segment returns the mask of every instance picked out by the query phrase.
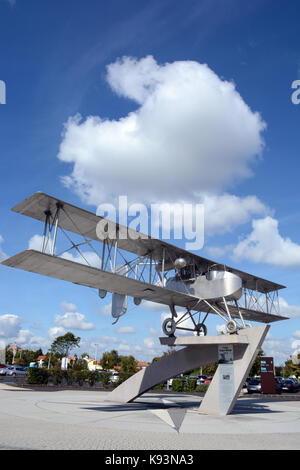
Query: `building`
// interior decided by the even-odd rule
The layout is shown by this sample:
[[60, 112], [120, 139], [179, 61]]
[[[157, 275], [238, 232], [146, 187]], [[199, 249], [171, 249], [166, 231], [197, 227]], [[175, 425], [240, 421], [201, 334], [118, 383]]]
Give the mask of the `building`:
[[140, 369], [144, 369], [151, 364], [148, 363], [143, 361], [138, 361], [137, 363], [137, 367]]

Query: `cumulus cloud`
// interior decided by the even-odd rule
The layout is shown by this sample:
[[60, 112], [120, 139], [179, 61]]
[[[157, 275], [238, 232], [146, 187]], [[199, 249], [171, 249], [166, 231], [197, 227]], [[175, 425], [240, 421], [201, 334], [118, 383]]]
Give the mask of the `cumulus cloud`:
[[57, 337], [65, 335], [67, 332], [67, 330], [65, 328], [56, 326], [51, 328], [48, 331], [48, 336], [52, 341], [56, 339]]
[[55, 325], [58, 326], [62, 327], [66, 329], [85, 330], [90, 330], [94, 329], [94, 327], [93, 323], [89, 322], [86, 321], [85, 315], [82, 314], [77, 312], [67, 312], [63, 315], [56, 315], [54, 321]]
[[279, 302], [280, 314], [289, 318], [291, 318], [300, 317], [300, 306], [290, 305], [288, 303], [284, 298], [280, 297], [278, 298]]
[[0, 337], [4, 339], [6, 338], [9, 339], [16, 338], [20, 332], [21, 326], [24, 321], [20, 316], [13, 314], [2, 314], [4, 315], [0, 315]]
[[5, 347], [6, 345], [11, 343], [15, 343], [19, 346], [26, 348], [37, 349], [41, 347], [47, 347], [48, 343], [47, 339], [36, 335], [29, 330], [21, 327], [25, 320], [19, 316], [14, 314], [5, 314], [0, 316], [0, 341], [1, 347]]
[[81, 251], [82, 254], [81, 254], [77, 252], [75, 254], [69, 253], [71, 252], [66, 252], [61, 255], [62, 258], [82, 264], [83, 264], [94, 267], [99, 268], [101, 267], [101, 260], [97, 253], [92, 251]]
[[282, 237], [279, 232], [277, 220], [269, 216], [265, 217], [265, 218], [252, 221], [252, 232], [244, 239], [240, 241], [234, 249], [233, 252], [234, 257], [238, 259], [246, 259], [253, 262], [259, 263], [261, 262], [275, 265], [286, 268], [286, 267], [299, 266], [300, 264], [300, 245], [287, 238]]
[[271, 209], [264, 204], [255, 196], [240, 197], [227, 193], [220, 195], [204, 195], [202, 201], [204, 205], [205, 234], [213, 234], [230, 232], [235, 229], [238, 225], [246, 223], [250, 221], [253, 215], [268, 215], [271, 213]]
[[[159, 65], [151, 55], [140, 60], [124, 57], [107, 67], [107, 82], [118, 95], [135, 101], [138, 109], [117, 120], [104, 119], [98, 116], [89, 116], [84, 120], [79, 114], [66, 122], [58, 157], [62, 161], [73, 164], [72, 173], [64, 178], [64, 183], [75, 190], [84, 200], [95, 205], [113, 198], [115, 194], [124, 194], [142, 201], [169, 200], [194, 200], [197, 194], [218, 191], [235, 181], [252, 176], [251, 165], [263, 149], [262, 133], [266, 126], [257, 112], [253, 112], [238, 93], [233, 83], [220, 79], [207, 65], [192, 61], [179, 61]], [[242, 205], [247, 213], [254, 209], [248, 205], [257, 205], [257, 201], [249, 200]]]

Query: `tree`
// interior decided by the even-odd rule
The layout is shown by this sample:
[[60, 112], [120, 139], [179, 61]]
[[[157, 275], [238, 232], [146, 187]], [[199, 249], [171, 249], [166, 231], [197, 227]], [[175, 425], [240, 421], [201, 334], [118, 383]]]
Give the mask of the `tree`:
[[299, 365], [297, 365], [293, 364], [292, 360], [288, 360], [285, 362], [285, 366], [284, 366], [282, 371], [284, 377], [287, 377], [295, 375], [297, 377], [299, 377], [300, 375], [300, 370]]
[[133, 374], [137, 372], [137, 362], [133, 356], [131, 355], [129, 356], [121, 356], [121, 362], [120, 367], [121, 365], [121, 371], [124, 372], [128, 373]]
[[76, 337], [73, 333], [69, 332], [68, 331], [65, 335], [57, 337], [54, 341], [51, 346], [50, 353], [61, 359], [63, 357], [68, 357], [70, 351], [75, 348], [80, 346], [79, 345], [81, 337]]
[[8, 364], [12, 364], [13, 358], [13, 354], [11, 349], [9, 348], [12, 346], [8, 345], [7, 344], [6, 351], [6, 363]]
[[100, 363], [103, 369], [106, 370], [112, 369], [120, 363], [120, 359], [116, 350], [112, 350], [111, 352], [104, 352], [100, 361]]
[[252, 377], [256, 375], [260, 375], [261, 374], [260, 357], [263, 356], [264, 356], [264, 351], [261, 349], [260, 349], [252, 366], [250, 371], [249, 376]]

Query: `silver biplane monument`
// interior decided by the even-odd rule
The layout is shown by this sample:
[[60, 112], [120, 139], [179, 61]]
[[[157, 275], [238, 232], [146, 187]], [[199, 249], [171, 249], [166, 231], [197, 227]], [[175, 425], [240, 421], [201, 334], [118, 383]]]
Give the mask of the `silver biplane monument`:
[[[161, 326], [166, 337], [160, 338], [162, 344], [185, 347], [141, 371], [111, 392], [111, 400], [129, 402], [165, 379], [218, 359], [218, 350], [226, 345], [234, 348], [234, 383], [225, 405], [220, 391], [225, 389], [216, 375], [200, 408], [202, 412], [228, 414], [232, 408], [234, 401], [269, 328], [267, 324], [286, 319], [279, 313], [278, 291], [285, 287], [276, 283], [213, 261], [104, 218], [48, 195], [39, 191], [17, 205], [11, 210], [44, 222], [42, 245], [40, 251], [28, 249], [7, 259], [2, 264], [96, 289], [101, 299], [108, 292], [112, 292], [112, 315], [115, 323], [127, 311], [127, 296], [133, 297], [136, 306], [144, 299], [169, 306], [170, 315]], [[206, 321], [209, 314], [218, 315], [224, 323], [227, 334], [208, 337]], [[98, 266], [92, 265], [81, 250], [85, 245], [98, 256]], [[68, 247], [59, 252], [59, 232], [67, 240]], [[73, 249], [81, 262], [75, 262], [67, 256]], [[176, 337], [176, 330], [190, 331], [190, 336]], [[262, 327], [251, 327], [250, 322], [263, 323]], [[70, 232], [80, 237], [80, 241], [72, 240]], [[184, 326], [189, 317], [191, 327]], [[216, 403], [215, 394], [222, 397]]]

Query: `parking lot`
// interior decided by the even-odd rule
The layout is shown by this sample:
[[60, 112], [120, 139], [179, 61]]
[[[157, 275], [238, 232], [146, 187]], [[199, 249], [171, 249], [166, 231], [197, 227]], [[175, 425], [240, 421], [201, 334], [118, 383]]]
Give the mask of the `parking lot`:
[[243, 397], [239, 398], [232, 414], [227, 416], [208, 416], [199, 414], [198, 410], [201, 398], [190, 394], [147, 393], [132, 403], [124, 405], [105, 401], [109, 392], [93, 390], [49, 390], [49, 388], [34, 390], [2, 383], [0, 385], [0, 449], [101, 449], [138, 450], [142, 449], [177, 450], [212, 449], [300, 449], [300, 400], [281, 397], [270, 399], [263, 397]]

